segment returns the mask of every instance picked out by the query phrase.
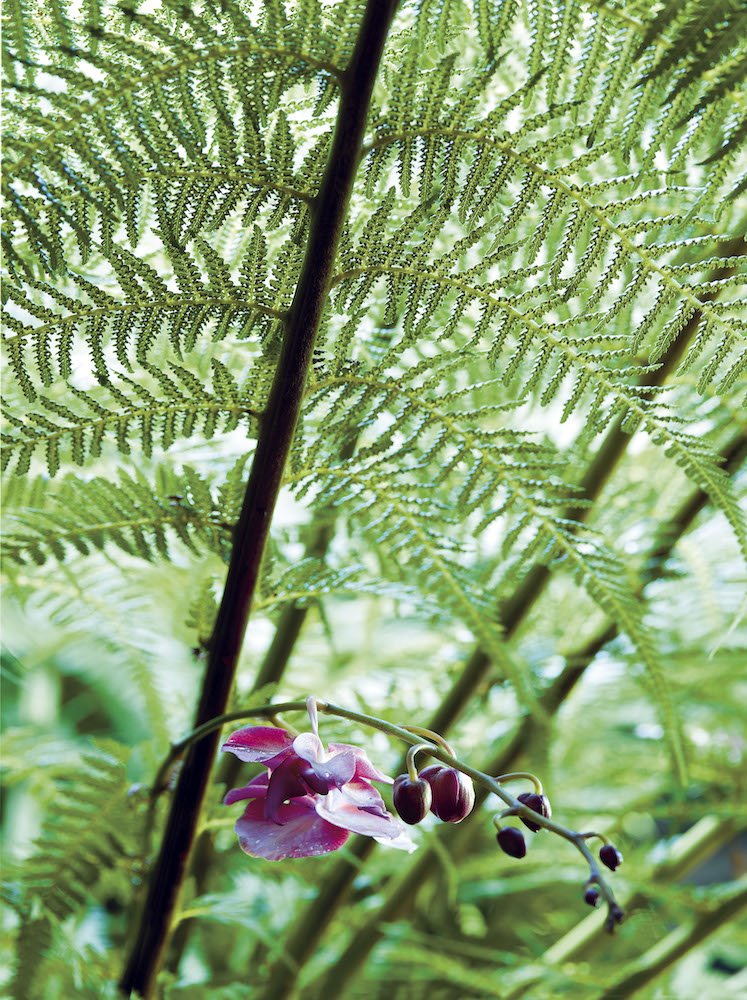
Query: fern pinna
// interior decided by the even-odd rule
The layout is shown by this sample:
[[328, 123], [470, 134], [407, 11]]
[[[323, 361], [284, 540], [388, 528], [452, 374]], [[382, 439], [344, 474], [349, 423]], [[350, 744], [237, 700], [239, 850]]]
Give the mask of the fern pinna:
[[[475, 712], [477, 696], [508, 690], [525, 740], [543, 731], [599, 650], [618, 633], [664, 734], [673, 771], [684, 784], [691, 764], [665, 648], [645, 599], [651, 550], [639, 537], [672, 527], [675, 540], [691, 525], [676, 503], [713, 504], [745, 553], [747, 536], [733, 483], [740, 443], [747, 328], [741, 299], [744, 277], [745, 10], [738, 3], [664, 3], [654, 17], [644, 4], [587, 0], [231, 0], [215, 3], [14, 0], [5, 5], [4, 380], [5, 557], [9, 593], [22, 602], [41, 601], [54, 621], [69, 621], [55, 573], [86, 581], [114, 562], [128, 584], [140, 574], [186, 588], [187, 626], [200, 678], [194, 727], [199, 730], [230, 707], [250, 606], [259, 622], [278, 621], [277, 637], [247, 688], [266, 694], [286, 673], [308, 611], [332, 600], [384, 600], [459, 637], [466, 658], [426, 680], [407, 673], [441, 734]], [[157, 857], [131, 845], [120, 851], [145, 880], [144, 907], [121, 981], [123, 991], [152, 992], [188, 872], [219, 734], [212, 728], [186, 748]], [[20, 918], [17, 992], [31, 995], [63, 946], [66, 920], [96, 889], [84, 865], [52, 891], [34, 876], [34, 854], [10, 879], [9, 897]], [[373, 847], [358, 840], [290, 930], [285, 955], [268, 964], [267, 997], [287, 995]], [[516, 636], [554, 594], [600, 626], [574, 638], [582, 664], [562, 687], [537, 662], [560, 642], [552, 629], [529, 655]], [[157, 806], [136, 795], [108, 810], [91, 807], [91, 839], [111, 843], [121, 824], [153, 826]], [[429, 848], [382, 905], [389, 915], [447, 848]], [[378, 936], [376, 917], [344, 954], [342, 977], [353, 976]], [[130, 669], [149, 691], [143, 702], [162, 740], [167, 712], [136, 656]], [[183, 918], [168, 963], [175, 974], [191, 921]], [[279, 499], [298, 514], [293, 525], [271, 520]], [[496, 766], [505, 771], [523, 745], [517, 735]], [[62, 820], [43, 835], [64, 846], [69, 833]], [[111, 964], [93, 963], [102, 982], [118, 977]], [[653, 477], [647, 485], [634, 472], [639, 453]], [[457, 857], [461, 835], [440, 836]], [[74, 599], [95, 610], [82, 582]], [[203, 832], [196, 854], [216, 849]], [[210, 889], [207, 863], [196, 891]]]

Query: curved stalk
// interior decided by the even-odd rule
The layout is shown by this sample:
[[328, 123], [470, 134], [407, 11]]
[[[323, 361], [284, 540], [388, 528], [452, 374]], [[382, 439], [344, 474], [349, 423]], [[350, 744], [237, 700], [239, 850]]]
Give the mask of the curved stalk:
[[[498, 779], [460, 760], [436, 741], [424, 745], [421, 734], [410, 732], [411, 727], [402, 727], [376, 717], [316, 699], [316, 708], [319, 713], [347, 719], [410, 744], [407, 756], [408, 765], [417, 751], [426, 750], [432, 757], [470, 777], [485, 790], [484, 798], [491, 793], [499, 797], [509, 808], [514, 815], [527, 819], [573, 844], [586, 860], [590, 871], [589, 880], [598, 886], [609, 907], [608, 929], [612, 929], [622, 918], [622, 910], [617, 904], [586, 842], [589, 834], [575, 831], [533, 810], [505, 789]], [[304, 711], [308, 709], [308, 700], [257, 706], [222, 714], [198, 726], [172, 747], [168, 756], [159, 769], [159, 776], [170, 768], [179, 755], [209, 734], [218, 732], [227, 723], [257, 717], [269, 717], [287, 712]], [[155, 784], [154, 795], [159, 791]]]

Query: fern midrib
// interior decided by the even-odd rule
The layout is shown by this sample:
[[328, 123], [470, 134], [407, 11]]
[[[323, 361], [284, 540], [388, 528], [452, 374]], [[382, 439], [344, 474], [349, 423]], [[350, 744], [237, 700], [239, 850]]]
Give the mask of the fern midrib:
[[[435, 419], [448, 429], [453, 439], [460, 439], [487, 464], [495, 468], [501, 481], [509, 480], [512, 489], [522, 498], [525, 506], [575, 564], [581, 576], [591, 570], [565, 532], [559, 530], [555, 519], [545, 513], [526, 490], [521, 479], [510, 479], [511, 464], [499, 462], [489, 448], [484, 448], [467, 429], [460, 426], [451, 415], [444, 413], [426, 397], [398, 384], [395, 388], [390, 382], [359, 376], [344, 375], [331, 377], [315, 383], [314, 389], [344, 385], [377, 388], [390, 392], [396, 389], [397, 394], [407, 397], [413, 406], [433, 415]], [[670, 432], [668, 426], [643, 407], [630, 403], [650, 434], [666, 433], [669, 450], [681, 458], [678, 464], [685, 468], [695, 469], [708, 481], [708, 492], [726, 514], [741, 545], [745, 548], [745, 538], [738, 519], [728, 514], [733, 504], [726, 491], [721, 488], [718, 475], [710, 474], [710, 469], [700, 461], [675, 433]], [[616, 611], [629, 635], [641, 635], [623, 602], [615, 600]], [[648, 653], [647, 661], [654, 671], [655, 667]], [[304, 478], [301, 472], [294, 478]], [[641, 647], [640, 652], [645, 655], [645, 648]]]
[[[533, 510], [536, 518], [553, 538], [553, 542], [569, 556], [582, 574], [591, 574], [603, 587], [604, 584], [577, 550], [568, 536], [559, 530], [553, 519], [539, 511], [537, 505], [523, 489], [517, 488], [529, 508]], [[315, 467], [313, 471], [314, 476], [323, 477], [350, 479], [369, 491], [385, 497], [387, 502], [396, 507], [402, 515], [423, 539], [427, 540], [427, 534], [412, 520], [412, 515], [406, 506], [396, 499], [395, 495], [383, 488], [378, 492], [370, 481], [361, 474], [343, 468], [329, 467]], [[615, 600], [615, 612], [633, 640], [639, 632], [624, 605]], [[286, 484], [308, 477], [309, 472], [301, 470], [286, 479]], [[488, 452], [484, 452], [485, 460], [501, 471], [505, 471], [505, 467], [494, 461]], [[441, 558], [434, 547], [431, 551], [434, 558]], [[449, 573], [451, 579], [463, 594], [463, 590]], [[452, 426], [456, 433], [463, 434]], [[475, 610], [469, 605], [472, 615]], [[428, 542], [429, 548], [432, 543]]]
[[[641, 656], [653, 672], [657, 668], [639, 624], [630, 614], [626, 605], [605, 583], [583, 558], [567, 535], [560, 531], [552, 519], [537, 511], [536, 503], [522, 490], [522, 495], [528, 506], [533, 509], [538, 520], [542, 521], [545, 530], [552, 536], [554, 544], [564, 551], [577, 568], [581, 576], [592, 575], [598, 586], [603, 589], [614, 609], [614, 613], [633, 642]], [[453, 576], [437, 550], [407, 507], [399, 501], [392, 492], [382, 489], [381, 494], [400, 514], [421, 538], [428, 548], [432, 558], [439, 561], [442, 573], [450, 588], [459, 597], [459, 602], [468, 613], [471, 621], [479, 620], [472, 603], [468, 601], [461, 585]], [[340, 478], [356, 482], [368, 491], [378, 493], [370, 481], [361, 474], [343, 468], [331, 467], [314, 467], [313, 474], [318, 477]], [[309, 473], [302, 470], [286, 478], [286, 484], [308, 477]], [[494, 463], [498, 469], [503, 470], [504, 466]], [[480, 626], [479, 636], [483, 634], [484, 628]], [[490, 456], [486, 454], [486, 460], [493, 462]], [[611, 608], [602, 608], [609, 613]]]
[[[263, 190], [273, 191], [308, 205], [312, 205], [314, 196], [311, 192], [285, 184], [276, 182], [237, 167], [231, 168], [220, 166], [207, 167], [200, 169], [180, 169], [175, 167], [161, 166], [140, 172], [130, 172], [123, 174], [121, 179], [130, 187], [164, 178], [183, 179], [210, 179], [233, 182], [238, 181]], [[34, 196], [19, 196], [23, 199], [24, 210], [30, 214], [38, 210], [39, 213], [49, 209], [50, 203], [47, 199]], [[88, 194], [94, 198], [99, 194], [107, 194], [110, 189], [104, 184], [93, 184], [86, 188]], [[89, 203], [89, 199], [81, 195], [73, 195], [67, 204], [74, 206], [83, 202]]]
[[[57, 542], [76, 537], [85, 538], [98, 532], [105, 531], [112, 532], [127, 528], [152, 527], [174, 524], [192, 524], [198, 527], [209, 527], [230, 533], [233, 526], [224, 522], [216, 521], [185, 509], [171, 516], [164, 511], [164, 517], [156, 516], [103, 521], [94, 524], [88, 523], [81, 526], [60, 531], [55, 529], [54, 538]], [[15, 539], [22, 539], [28, 543], [20, 547], [28, 548], [31, 541], [44, 543], [44, 534], [26, 536], [9, 534], [8, 538], [9, 542]]]
[[332, 584], [327, 586], [312, 587], [279, 592], [267, 597], [256, 599], [253, 605], [253, 611], [264, 611], [279, 605], [293, 604], [300, 601], [307, 602], [317, 598], [338, 594], [360, 593], [360, 589], [349, 586]]
[[[159, 69], [148, 66], [148, 78], [150, 82], [166, 80], [202, 63], [248, 54], [252, 54], [283, 59], [290, 63], [302, 62], [315, 70], [325, 72], [337, 80], [342, 73], [339, 67], [309, 54], [274, 46], [259, 45], [249, 40], [243, 40], [232, 45], [223, 44], [200, 50], [180, 60], [170, 63]], [[142, 75], [138, 75], [125, 84], [120, 78], [113, 82], [111, 88], [102, 88], [103, 92], [92, 103], [81, 106], [78, 118], [67, 117], [54, 123], [45, 136], [37, 142], [32, 153], [22, 157], [5, 169], [12, 169], [17, 176], [32, 167], [37, 152], [41, 154], [46, 149], [53, 148], [62, 137], [75, 135], [83, 126], [86, 118], [100, 112], [110, 100], [115, 101], [144, 89]], [[12, 178], [6, 173], [2, 180], [3, 186], [12, 190]], [[55, 69], [51, 65], [47, 70], [52, 75]]]
[[612, 223], [601, 207], [588, 200], [576, 186], [567, 183], [552, 171], [542, 166], [504, 140], [498, 139], [484, 132], [433, 127], [420, 129], [407, 129], [372, 140], [364, 149], [364, 155], [384, 146], [422, 137], [469, 141], [491, 145], [522, 163], [549, 186], [557, 189], [598, 220], [602, 226], [619, 240], [632, 256], [638, 257], [649, 272], [657, 274], [665, 284], [691, 304], [693, 308], [725, 327], [728, 335], [742, 340], [742, 335], [734, 330], [724, 319], [710, 309], [708, 300], [702, 300], [692, 293], [690, 286], [677, 282], [668, 271], [657, 264], [644, 248], [634, 242], [618, 227]]
[[219, 305], [254, 310], [275, 319], [283, 320], [287, 312], [249, 299], [239, 299], [227, 296], [183, 297], [175, 295], [164, 299], [129, 301], [113, 301], [111, 305], [86, 307], [83, 303], [80, 310], [43, 323], [37, 326], [27, 326], [24, 331], [3, 336], [4, 342], [9, 343], [48, 333], [61, 326], [73, 325], [82, 320], [140, 311], [165, 309], [180, 309], [191, 306], [199, 307]]
[[[337, 385], [350, 385], [380, 389], [406, 397], [414, 407], [429, 413], [448, 430], [454, 439], [461, 439], [473, 453], [480, 456], [485, 463], [497, 470], [501, 482], [509, 481], [513, 490], [521, 497], [537, 519], [550, 530], [555, 520], [543, 512], [531, 495], [525, 491], [522, 479], [515, 479], [507, 475], [513, 468], [510, 463], [501, 463], [495, 457], [493, 451], [482, 444], [466, 428], [459, 425], [451, 415], [443, 412], [426, 397], [399, 384], [395, 385], [385, 380], [372, 379], [361, 376], [353, 376], [343, 375], [321, 380], [314, 384], [314, 390]], [[303, 478], [301, 474], [296, 474], [293, 478]], [[391, 499], [390, 495], [384, 492], [387, 499]]]
[[247, 406], [184, 397], [169, 405], [159, 403], [139, 407], [132, 405], [119, 411], [96, 417], [82, 417], [78, 423], [52, 429], [26, 425], [18, 429], [18, 437], [12, 438], [8, 434], [5, 443], [7, 448], [21, 448], [27, 445], [37, 446], [43, 442], [59, 441], [67, 436], [71, 436], [83, 431], [91, 431], [96, 429], [141, 419], [145, 416], [163, 416], [171, 414], [214, 412], [259, 418], [260, 412]]

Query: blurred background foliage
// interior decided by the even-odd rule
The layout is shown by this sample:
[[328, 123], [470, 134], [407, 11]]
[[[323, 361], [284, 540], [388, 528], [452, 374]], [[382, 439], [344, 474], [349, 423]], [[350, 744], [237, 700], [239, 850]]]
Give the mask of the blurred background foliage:
[[[484, 671], [449, 737], [460, 757], [479, 767], [495, 759], [539, 772], [560, 822], [609, 834], [626, 857], [612, 881], [630, 916], [613, 938], [601, 934], [602, 916], [583, 905], [584, 866], [572, 848], [545, 833], [531, 835], [527, 859], [517, 863], [496, 848], [489, 802], [457, 829], [428, 820], [415, 830], [420, 850], [411, 857], [351, 842], [331, 857], [268, 863], [243, 856], [231, 831], [236, 812], [219, 804], [229, 774], [220, 763], [162, 981], [163, 998], [187, 1000], [275, 997], [440, 998], [733, 998], [747, 996], [744, 908], [747, 903], [745, 566], [728, 519], [659, 444], [633, 426], [586, 520], [622, 557], [623, 573], [655, 642], [687, 766], [685, 782], [675, 772], [660, 691], [632, 642], [590, 597], [588, 583], [560, 559], [500, 648], [506, 659]], [[159, 802], [154, 832], [148, 830], [148, 786], [171, 741], [188, 732], [202, 674], [202, 653], [224, 572], [228, 536], [220, 518], [232, 507], [256, 427], [249, 424], [123, 452], [106, 439], [95, 462], [66, 487], [35, 457], [27, 479], [7, 476], [4, 502], [11, 527], [4, 576], [2, 679], [5, 991], [32, 1000], [113, 996], [166, 802]], [[433, 567], [390, 544], [384, 528], [358, 520], [350, 499], [290, 488], [315, 461], [329, 427], [346, 448], [342, 425], [369, 446], [388, 426], [351, 405], [328, 409], [310, 402], [289, 483], [276, 513], [264, 581], [242, 655], [234, 706], [311, 694], [403, 724], [426, 725], [463, 674], [476, 645], [475, 602], [446, 601], [428, 579]], [[703, 28], [704, 4], [661, 4], [658, 34], [647, 31], [648, 4], [425, 4], [446, 13], [461, 60], [475, 59], [480, 11], [513, 11], [509, 53], [497, 79], [508, 93], [538, 30], [557, 38], [575, 8], [636, 39], [649, 81], [648, 104], [628, 110], [633, 74], [596, 123], [611, 155], [588, 153], [587, 135], [573, 135], [570, 148], [586, 183], [602, 184], [626, 170], [660, 172], [664, 188], [657, 211], [682, 214], [672, 260], [705, 234], [744, 232], [738, 125], [718, 118], [719, 101], [732, 99], [744, 52], [727, 48], [719, 18], [707, 25], [725, 67], [688, 43], [687, 25]], [[162, 548], [83, 533], [83, 551], [66, 542], [64, 558], [15, 559], [18, 531], [42, 532], [34, 518], [61, 496], [74, 516], [74, 490], [95, 473], [107, 487], [122, 473], [153, 486], [161, 512], [190, 527]], [[570, 387], [549, 402], [532, 379], [532, 354], [517, 359], [514, 381], [491, 383], [487, 396], [512, 408], [483, 414], [480, 387], [468, 399], [483, 432], [526, 429], [555, 456], [563, 485], [580, 483], [603, 438], [583, 407], [561, 422]], [[667, 413], [722, 456], [737, 495], [744, 492], [744, 416], [739, 381], [695, 391], [704, 363], [667, 381]], [[479, 525], [481, 511], [447, 508], [449, 555], [488, 602], [510, 602], [530, 568], [521, 552], [501, 553], [513, 514]], [[372, 367], [393, 336], [386, 291], [372, 292], [348, 353], [347, 315], [331, 315], [315, 378], [329, 378], [339, 357]], [[189, 370], [206, 381], [214, 357], [238, 377], [251, 370], [261, 397], [275, 348], [270, 336], [261, 356], [253, 341], [218, 341], [188, 354]], [[479, 319], [467, 311], [438, 391], [445, 397], [496, 376], [484, 352], [466, 350]], [[324, 719], [322, 736], [364, 745], [379, 767], [396, 773], [402, 747], [340, 720]], [[417, 445], [428, 458], [408, 469], [418, 503], [426, 504], [438, 459], [437, 432], [428, 426]], [[408, 18], [422, 5], [409, 3], [393, 37], [377, 99], [383, 108], [410, 40]], [[567, 65], [557, 54], [556, 96], [572, 101], [588, 52], [569, 44]], [[398, 363], [438, 357], [447, 306]], [[235, 264], [247, 251], [249, 237], [235, 218], [217, 234], [222, 254]], [[199, 525], [188, 507], [207, 482], [228, 487]], [[610, 138], [634, 114], [641, 115], [640, 139], [621, 154]], [[622, 319], [635, 327], [656, 303], [656, 289], [642, 292]], [[256, 217], [279, 248], [296, 222], [275, 224], [269, 208]], [[146, 233], [142, 257], [166, 274], [173, 262]], [[371, 207], [362, 188], [354, 193], [352, 232], [359, 237]], [[163, 337], [148, 355], [153, 370], [170, 371], [174, 353]], [[420, 202], [399, 189], [387, 236]], [[437, 249], [461, 238], [463, 219], [446, 214]], [[545, 304], [556, 324], [579, 320], [563, 298]], [[680, 102], [680, 130], [655, 118], [666, 100]], [[302, 123], [314, 88], [298, 86], [290, 109]], [[292, 637], [289, 656], [267, 662], [277, 631]], [[541, 203], [521, 222], [520, 241], [527, 242], [544, 214]], [[106, 263], [94, 252], [82, 273], [105, 284]], [[28, 405], [18, 385], [7, 379], [6, 398], [18, 414]], [[631, 225], [649, 223], [651, 205], [631, 199]], [[465, 266], [492, 249], [490, 231], [466, 253]], [[452, 505], [457, 491], [446, 475], [437, 495]], [[548, 233], [548, 259], [565, 234], [564, 224]], [[722, 146], [726, 160], [704, 168], [703, 157]], [[587, 300], [597, 276], [578, 278]], [[65, 252], [75, 258], [74, 234], [65, 232]], [[60, 473], [70, 475], [74, 465], [64, 454]], [[142, 209], [142, 236], [154, 220]], [[555, 495], [543, 479], [539, 496]], [[553, 167], [551, 134], [545, 161]]]
[[[532, 835], [528, 857], [519, 863], [498, 852], [486, 806], [454, 848], [438, 848], [430, 877], [412, 890], [403, 915], [380, 924], [378, 944], [348, 987], [350, 996], [601, 996], [629, 975], [714, 912], [745, 878], [747, 847], [744, 830], [745, 771], [744, 570], [723, 519], [706, 508], [675, 550], [662, 578], [649, 588], [653, 618], [667, 657], [667, 674], [688, 750], [691, 783], [684, 789], [674, 781], [658, 718], [626, 642], [616, 639], [600, 652], [552, 721], [522, 746], [519, 763], [540, 773], [560, 821], [578, 829], [597, 828], [612, 836], [626, 857], [613, 882], [631, 915], [612, 939], [600, 934], [601, 915], [586, 915], [582, 897], [583, 867], [571, 847], [544, 834]], [[142, 822], [146, 787], [170, 740], [187, 731], [201, 671], [189, 652], [197, 637], [185, 619], [185, 607], [198, 595], [199, 581], [219, 569], [211, 559], [147, 563], [117, 555], [80, 558], [59, 566], [13, 568], [4, 607], [3, 726], [5, 875], [12, 901], [14, 864], [38, 865], [60, 796], [79, 802], [83, 797], [81, 765], [87, 757], [122, 764], [108, 794], [126, 803], [131, 839], [113, 850], [104, 867], [89, 843], [85, 856], [93, 867], [88, 890], [55, 925], [40, 997], [91, 996], [116, 978], [135, 888], [143, 874]], [[472, 645], [466, 630], [405, 600], [376, 595], [330, 597], [314, 602], [279, 689], [283, 697], [311, 693], [409, 725], [426, 722]], [[217, 785], [205, 822], [216, 835], [210, 872], [188, 884], [182, 917], [194, 917], [181, 961], [166, 995], [181, 998], [260, 996], [264, 975], [283, 957], [284, 933], [313, 897], [335, 857], [268, 864], [240, 854]], [[743, 921], [737, 913], [710, 936], [677, 953], [640, 996], [691, 998], [743, 995], [747, 957]], [[596, 615], [574, 585], [558, 576], [514, 643], [514, 656], [540, 678], [557, 676], [594, 627]], [[305, 989], [333, 969], [349, 935], [371, 918], [411, 859], [379, 847], [361, 871], [300, 979]], [[521, 715], [511, 685], [494, 675], [473, 702], [451, 739], [461, 757], [479, 765], [509, 738]], [[252, 702], [248, 692], [278, 616], [258, 614], [249, 635], [235, 704]], [[380, 766], [395, 771], [400, 752], [383, 737], [325, 718], [323, 736], [361, 743]], [[609, 492], [608, 518], [615, 508], [646, 544], [647, 508], [621, 502], [637, 492], [620, 478]], [[278, 547], [296, 552], [306, 527], [296, 508], [284, 511]], [[644, 447], [636, 457], [636, 474], [654, 482], [661, 471], [656, 453]], [[6, 961], [11, 967], [17, 921], [6, 911]], [[416, 829], [421, 848], [438, 843], [435, 822]], [[95, 826], [100, 802], [79, 820]], [[252, 982], [235, 986], [244, 973]]]

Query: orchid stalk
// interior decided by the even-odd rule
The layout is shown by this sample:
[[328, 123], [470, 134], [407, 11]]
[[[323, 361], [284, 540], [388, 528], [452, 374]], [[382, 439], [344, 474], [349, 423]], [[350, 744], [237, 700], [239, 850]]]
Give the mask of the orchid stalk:
[[526, 804], [527, 795], [514, 797], [501, 782], [527, 778], [541, 794], [542, 782], [530, 772], [515, 772], [495, 778], [460, 760], [441, 737], [420, 727], [395, 725], [381, 718], [312, 698], [254, 706], [220, 715], [203, 723], [174, 744], [158, 770], [152, 790], [152, 802], [164, 789], [167, 774], [192, 743], [232, 722], [255, 717], [279, 721], [282, 714], [308, 711], [312, 732], [295, 735], [285, 728], [264, 726], [242, 729], [231, 734], [222, 748], [248, 762], [264, 764], [271, 774], [258, 776], [242, 788], [229, 791], [223, 801], [227, 804], [249, 799], [249, 805], [235, 826], [242, 847], [247, 853], [272, 860], [328, 853], [344, 845], [350, 831], [368, 834], [383, 843], [411, 850], [411, 843], [399, 823], [383, 809], [382, 801], [370, 781], [393, 781], [373, 766], [362, 749], [345, 744], [331, 744], [326, 752], [318, 734], [318, 714], [347, 719], [418, 748], [496, 795], [508, 808], [493, 820], [499, 830], [504, 815], [518, 816], [531, 830], [544, 829], [570, 842], [583, 856], [590, 870], [585, 885], [594, 887], [607, 906], [606, 929], [611, 932], [625, 916], [587, 843], [594, 836], [608, 842], [601, 834], [574, 831]]

